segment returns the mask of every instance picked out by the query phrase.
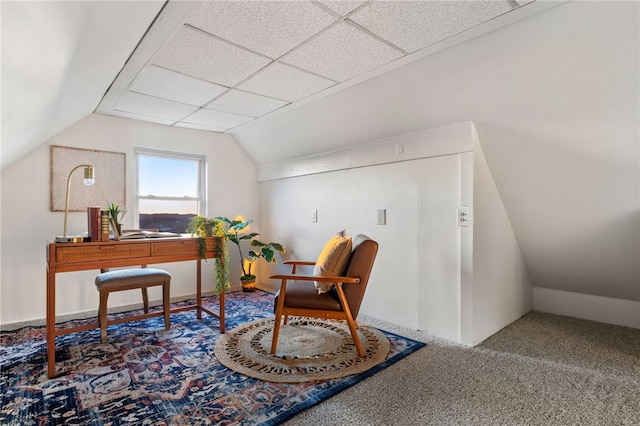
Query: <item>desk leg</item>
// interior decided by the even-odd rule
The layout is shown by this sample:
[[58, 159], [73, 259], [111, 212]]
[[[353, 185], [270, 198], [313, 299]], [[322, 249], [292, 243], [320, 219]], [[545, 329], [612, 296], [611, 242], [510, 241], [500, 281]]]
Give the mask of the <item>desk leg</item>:
[[201, 319], [202, 314], [201, 285], [201, 275], [202, 277], [201, 268], [201, 259], [197, 259], [197, 287], [196, 291], [197, 307], [197, 319]]
[[224, 286], [219, 296], [219, 310], [220, 318], [219, 316], [220, 324], [220, 332], [221, 334], [225, 333], [225, 291]]
[[47, 268], [46, 306], [46, 326], [47, 338], [46, 336], [47, 344], [47, 358], [48, 378], [53, 378], [55, 375], [55, 334], [56, 328], [55, 305], [56, 296], [55, 295], [55, 271], [48, 267]]

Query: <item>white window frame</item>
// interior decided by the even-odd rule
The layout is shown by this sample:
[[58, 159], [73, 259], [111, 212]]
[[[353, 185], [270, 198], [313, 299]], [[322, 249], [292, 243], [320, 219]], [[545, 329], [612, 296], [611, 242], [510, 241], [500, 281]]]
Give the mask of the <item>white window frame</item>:
[[[135, 171], [134, 218], [134, 227], [139, 228], [139, 210], [140, 200], [155, 200], [186, 201], [196, 201], [198, 204], [198, 215], [207, 216], [207, 191], [206, 184], [207, 180], [206, 157], [205, 155], [187, 153], [136, 147], [134, 153], [136, 167]], [[198, 180], [197, 185], [198, 197], [170, 197], [151, 195], [141, 195], [139, 189], [140, 178], [139, 177], [139, 160], [141, 156], [154, 156], [168, 158], [194, 160], [198, 162]]]

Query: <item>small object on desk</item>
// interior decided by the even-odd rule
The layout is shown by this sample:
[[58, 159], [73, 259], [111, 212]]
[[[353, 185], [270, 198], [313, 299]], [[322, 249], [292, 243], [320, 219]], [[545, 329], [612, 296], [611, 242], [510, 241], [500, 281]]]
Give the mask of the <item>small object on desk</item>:
[[109, 212], [105, 210], [101, 211], [101, 232], [100, 241], [109, 241]]
[[100, 241], [101, 225], [101, 207], [87, 207], [88, 225], [88, 236], [92, 242], [96, 242]]
[[160, 232], [156, 230], [123, 230], [120, 236], [120, 240], [133, 239], [156, 238], [169, 238], [182, 237], [182, 234], [171, 232]]
[[119, 225], [115, 222], [114, 218], [110, 216], [109, 218], [111, 225], [113, 235], [116, 240], [120, 240], [121, 238], [120, 229]]
[[88, 241], [88, 237], [80, 236], [68, 236], [63, 238], [61, 237], [56, 237], [56, 243], [79, 243], [86, 242]]

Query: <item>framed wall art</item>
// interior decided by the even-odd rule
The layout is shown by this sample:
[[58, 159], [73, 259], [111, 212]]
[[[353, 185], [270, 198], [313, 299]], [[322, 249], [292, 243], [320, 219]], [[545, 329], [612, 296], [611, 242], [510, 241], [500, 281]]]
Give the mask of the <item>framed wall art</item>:
[[70, 172], [77, 166], [85, 164], [94, 166], [95, 182], [93, 186], [86, 186], [83, 182], [84, 178], [83, 169], [76, 170], [71, 177], [71, 188], [69, 198], [69, 211], [87, 212], [87, 207], [94, 206], [105, 207], [107, 203], [115, 202], [121, 205], [126, 205], [126, 155], [123, 153], [75, 148], [51, 145], [50, 150], [50, 211], [65, 211], [67, 180]]

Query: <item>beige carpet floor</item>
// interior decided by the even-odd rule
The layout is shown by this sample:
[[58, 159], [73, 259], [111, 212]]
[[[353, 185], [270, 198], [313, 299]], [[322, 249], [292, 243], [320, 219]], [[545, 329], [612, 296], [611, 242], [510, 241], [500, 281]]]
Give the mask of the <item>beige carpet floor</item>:
[[531, 312], [476, 347], [465, 347], [369, 318], [359, 318], [361, 322], [425, 342], [429, 345], [381, 372], [291, 419], [286, 425], [603, 425], [640, 425], [640, 330], [536, 312]]

